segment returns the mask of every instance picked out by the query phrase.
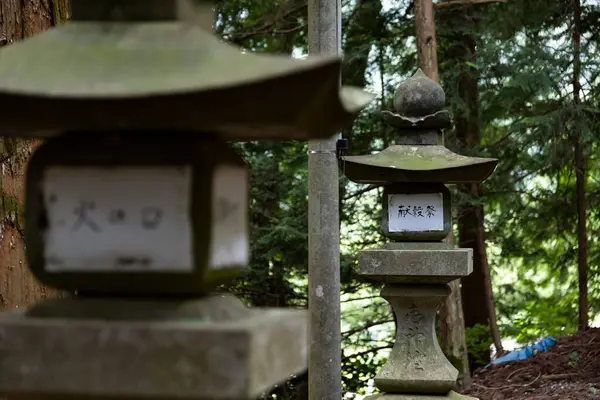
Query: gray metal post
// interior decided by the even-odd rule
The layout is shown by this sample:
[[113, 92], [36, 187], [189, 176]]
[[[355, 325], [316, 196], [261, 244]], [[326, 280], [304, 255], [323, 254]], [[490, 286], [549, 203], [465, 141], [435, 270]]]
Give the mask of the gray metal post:
[[[308, 168], [309, 194], [309, 296], [309, 400], [341, 400], [341, 343], [340, 320], [340, 264], [339, 241], [339, 193], [338, 189], [339, 175], [336, 154], [336, 136], [326, 140], [314, 140], [309, 142]], [[341, 53], [341, 0], [308, 0], [309, 28], [309, 54], [333, 54], [337, 55]]]

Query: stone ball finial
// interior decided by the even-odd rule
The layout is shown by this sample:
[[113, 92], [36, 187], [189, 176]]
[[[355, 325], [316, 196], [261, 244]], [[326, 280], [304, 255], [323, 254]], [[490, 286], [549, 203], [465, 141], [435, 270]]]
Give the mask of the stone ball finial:
[[398, 87], [395, 94], [395, 108], [398, 114], [410, 117], [423, 117], [434, 114], [442, 110], [445, 105], [445, 94], [441, 86], [436, 82], [427, 77], [421, 69], [417, 69], [419, 70], [409, 79], [401, 83]]

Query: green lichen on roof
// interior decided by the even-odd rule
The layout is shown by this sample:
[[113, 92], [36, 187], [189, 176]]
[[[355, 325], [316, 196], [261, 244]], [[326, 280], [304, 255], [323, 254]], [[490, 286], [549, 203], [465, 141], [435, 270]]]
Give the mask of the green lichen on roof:
[[410, 171], [434, 171], [467, 166], [471, 166], [486, 165], [491, 163], [495, 164], [497, 160], [486, 158], [468, 157], [457, 154], [442, 146], [422, 146], [399, 145], [392, 146], [378, 153], [364, 156], [349, 156], [344, 158], [345, 162], [367, 165], [378, 167], [400, 169]]
[[498, 160], [489, 158], [468, 157], [457, 154], [443, 146], [435, 145], [395, 145], [375, 154], [360, 156], [349, 156], [344, 158], [345, 175], [351, 180], [362, 183], [384, 183], [407, 182], [438, 182], [443, 183], [476, 182], [482, 181], [488, 177], [496, 167]]
[[54, 96], [117, 97], [216, 89], [252, 83], [259, 81], [301, 73], [309, 70], [338, 64], [340, 60], [336, 57], [313, 57], [302, 60], [276, 55], [243, 53], [241, 49], [224, 43], [210, 33], [192, 24], [177, 22], [134, 23], [111, 23], [71, 22], [2, 49], [0, 53], [0, 91], [5, 92]]

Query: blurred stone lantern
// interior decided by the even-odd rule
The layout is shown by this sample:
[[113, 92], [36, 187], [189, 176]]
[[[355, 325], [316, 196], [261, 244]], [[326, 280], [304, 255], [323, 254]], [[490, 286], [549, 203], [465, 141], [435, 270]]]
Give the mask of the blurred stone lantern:
[[34, 153], [27, 172], [26, 221], [27, 256], [31, 270], [38, 279], [51, 287], [77, 293], [77, 297], [40, 302], [23, 312], [10, 312], [0, 316], [0, 396], [47, 398], [118, 398], [235, 400], [255, 398], [265, 390], [306, 368], [306, 317], [304, 311], [248, 309], [232, 296], [209, 294], [218, 285], [230, 282], [248, 262], [248, 178], [246, 165], [226, 140], [295, 139], [326, 138], [351, 123], [358, 112], [372, 97], [358, 88], [338, 88], [341, 59], [311, 57], [301, 61], [282, 56], [252, 54], [222, 42], [212, 34], [213, 2], [192, 0], [72, 0], [72, 17], [69, 23], [0, 50], [0, 125], [5, 136], [47, 139]]
[[445, 185], [483, 181], [494, 171], [497, 159], [466, 157], [453, 153], [444, 146], [443, 129], [451, 126], [451, 114], [444, 109], [445, 95], [442, 88], [419, 70], [414, 76], [400, 85], [397, 90], [395, 104], [396, 112], [384, 112], [385, 121], [398, 130], [397, 143], [378, 153], [364, 156], [348, 156], [343, 158], [345, 176], [357, 183], [380, 185], [384, 187], [382, 231], [391, 241], [381, 248], [362, 251], [359, 258], [359, 274], [384, 283], [382, 295], [390, 304], [395, 314], [397, 323], [396, 341], [388, 360], [375, 379], [375, 385], [384, 393], [374, 397], [393, 400], [406, 399], [432, 400], [446, 398], [464, 398], [453, 391], [459, 373], [443, 354], [438, 343], [435, 328], [437, 309], [451, 292], [448, 283], [472, 273], [472, 249], [454, 249], [442, 241], [452, 230], [451, 195]]

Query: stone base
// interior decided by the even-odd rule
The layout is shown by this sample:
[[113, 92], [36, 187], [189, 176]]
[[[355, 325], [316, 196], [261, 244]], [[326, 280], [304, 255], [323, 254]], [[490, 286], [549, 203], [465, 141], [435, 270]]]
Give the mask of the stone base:
[[372, 396], [365, 398], [365, 400], [445, 400], [443, 399], [452, 400], [479, 400], [476, 398], [462, 395], [452, 391], [446, 395], [416, 395], [394, 394], [384, 393]]
[[232, 296], [214, 296], [209, 298], [176, 301], [90, 300], [65, 299], [47, 302], [23, 312], [8, 312], [0, 315], [0, 397], [47, 399], [120, 399], [133, 398], [156, 399], [236, 400], [254, 399], [274, 385], [284, 381], [291, 375], [305, 371], [307, 364], [307, 316], [305, 311], [277, 309], [269, 310], [249, 310]]
[[388, 283], [433, 284], [445, 284], [471, 274], [473, 267], [473, 249], [453, 249], [450, 245], [443, 243], [388, 243], [381, 248], [361, 251], [359, 255], [359, 274], [373, 280]]
[[450, 293], [450, 289], [445, 285], [385, 285], [381, 295], [390, 303], [397, 320], [396, 341], [386, 363], [375, 377], [374, 382], [376, 387], [383, 392], [390, 393], [405, 393], [428, 394], [433, 393], [443, 395], [455, 388], [458, 372], [454, 366], [447, 360], [438, 343], [435, 327], [436, 316], [438, 307]]

